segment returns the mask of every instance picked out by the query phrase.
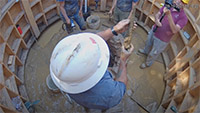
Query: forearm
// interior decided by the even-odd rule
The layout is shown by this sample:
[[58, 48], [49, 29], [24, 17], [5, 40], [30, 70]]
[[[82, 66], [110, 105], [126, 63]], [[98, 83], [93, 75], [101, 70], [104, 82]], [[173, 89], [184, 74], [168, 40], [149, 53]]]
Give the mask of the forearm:
[[128, 25], [130, 22], [130, 20], [129, 19], [125, 19], [123, 20], [122, 20], [113, 27], [113, 29], [109, 28], [107, 30], [97, 33], [97, 35], [98, 35], [104, 39], [106, 41], [111, 38], [115, 35], [120, 34], [126, 31], [124, 30], [127, 30], [128, 26]]
[[132, 2], [132, 8], [129, 14], [128, 18], [130, 19], [132, 15], [134, 9], [136, 5], [136, 3]]
[[65, 10], [63, 6], [60, 6], [60, 10], [66, 21], [67, 21], [68, 17]]
[[159, 18], [161, 14], [160, 13], [159, 11], [157, 14], [155, 14], [154, 18], [155, 16], [155, 22], [158, 23], [160, 21]]
[[171, 14], [166, 15], [168, 16], [168, 19], [171, 30], [173, 33], [177, 33], [179, 30], [179, 29], [175, 24], [174, 22]]
[[114, 0], [112, 5], [111, 10], [113, 10], [115, 8], [117, 1], [118, 0]]
[[102, 31], [96, 34], [98, 35], [104, 39], [106, 41], [113, 37], [114, 36], [111, 30], [111, 28], [106, 29], [108, 30]]
[[132, 19], [131, 18], [133, 12], [133, 9], [132, 9], [129, 14], [128, 19]]
[[119, 71], [120, 77], [115, 80], [118, 81], [123, 82], [126, 86], [128, 81], [127, 74], [127, 70], [126, 66], [122, 66], [122, 64], [120, 64], [120, 68]]
[[80, 0], [80, 10], [82, 10], [83, 4], [83, 0]]

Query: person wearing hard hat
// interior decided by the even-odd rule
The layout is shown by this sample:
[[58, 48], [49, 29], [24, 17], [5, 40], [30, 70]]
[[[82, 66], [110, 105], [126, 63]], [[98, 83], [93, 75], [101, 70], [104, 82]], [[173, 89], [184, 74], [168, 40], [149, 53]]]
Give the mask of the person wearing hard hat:
[[[113, 0], [112, 6], [109, 12], [107, 13], [110, 15], [114, 15], [114, 18], [115, 22], [118, 22], [124, 19], [130, 19], [132, 17], [132, 13], [135, 6], [136, 8], [136, 5], [139, 0]], [[128, 33], [128, 31], [125, 32], [121, 34], [125, 37], [127, 37]]]
[[55, 0], [58, 2], [60, 10], [60, 16], [62, 20], [66, 25], [66, 29], [68, 32], [69, 33], [73, 32], [72, 25], [73, 20], [71, 19], [74, 19], [79, 26], [81, 30], [85, 30], [86, 28], [86, 23], [83, 17], [82, 8], [83, 4], [83, 0], [80, 0], [80, 9], [79, 6], [79, 0]]
[[138, 52], [139, 53], [146, 55], [147, 55], [146, 61], [140, 65], [140, 68], [143, 69], [148, 67], [152, 65], [155, 60], [156, 60], [160, 53], [164, 51], [174, 34], [178, 33], [187, 23], [188, 21], [187, 17], [183, 9], [189, 2], [189, 0], [165, 0], [165, 4], [167, 4], [161, 8], [159, 12], [155, 15], [155, 24], [152, 28], [148, 35], [147, 41], [146, 41], [144, 49], [139, 49]]
[[107, 70], [110, 56], [108, 47], [105, 41], [118, 34], [123, 32], [127, 29], [126, 25], [127, 26], [131, 20], [127, 19], [121, 21], [116, 25], [110, 29], [110, 28], [104, 31], [100, 32], [96, 34], [90, 33], [81, 33], [68, 36], [60, 41], [53, 50], [52, 55], [50, 61], [50, 74], [53, 81], [58, 88], [65, 92], [75, 101], [79, 104], [87, 108], [95, 109], [99, 109], [103, 110], [108, 109], [118, 104], [121, 100], [126, 91], [127, 77], [127, 60], [133, 50], [133, 45], [128, 54], [126, 52], [122, 53], [120, 65], [120, 77], [115, 80], [113, 80], [111, 73]]

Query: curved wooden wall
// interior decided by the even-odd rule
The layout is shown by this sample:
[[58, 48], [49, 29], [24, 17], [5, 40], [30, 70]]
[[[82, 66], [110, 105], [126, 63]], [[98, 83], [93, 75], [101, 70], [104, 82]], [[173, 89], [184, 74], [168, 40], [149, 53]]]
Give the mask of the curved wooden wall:
[[[200, 0], [191, 0], [188, 6], [184, 9], [186, 13], [189, 20], [186, 26], [178, 33], [174, 37], [166, 49], [162, 54], [165, 63], [166, 69], [165, 79], [166, 83], [166, 87], [165, 92], [163, 96], [163, 99], [157, 112], [164, 112], [168, 113], [172, 112], [171, 107], [175, 107], [179, 113], [194, 113], [192, 112], [199, 113], [200, 111]], [[162, 3], [164, 3], [164, 0], [140, 0], [136, 11], [136, 15], [139, 25], [143, 26], [148, 32], [154, 23], [153, 14], [159, 11], [160, 5]]]
[[[200, 111], [200, 0], [191, 0], [188, 6], [184, 9], [186, 13], [189, 20], [186, 26], [178, 33], [174, 37], [166, 49], [162, 54], [165, 63], [166, 69], [165, 79], [166, 83], [166, 87], [165, 92], [163, 96], [163, 99], [157, 112], [160, 113], [160, 112], [173, 113], [172, 109], [170, 108], [175, 107], [179, 113], [194, 113], [192, 112], [199, 113]], [[161, 3], [164, 3], [165, 0], [140, 0], [136, 12], [136, 16], [138, 24], [143, 27], [148, 32], [154, 23], [153, 13], [154, 14], [159, 11], [159, 8], [161, 8]]]
[[[46, 29], [50, 24], [59, 19], [59, 12], [55, 0], [20, 0], [16, 2], [15, 0], [1, 0], [0, 3], [0, 72], [0, 112], [4, 113], [11, 112], [28, 112], [24, 105], [25, 102], [28, 101], [28, 96], [27, 96], [24, 84], [24, 66], [27, 54], [31, 46], [36, 38], [38, 38], [42, 31]], [[185, 10], [189, 19], [189, 22], [183, 30], [176, 34], [162, 55], [166, 66], [166, 75], [165, 73], [166, 87], [165, 92], [163, 96], [163, 99], [157, 112], [173, 112], [169, 109], [173, 106], [181, 113], [188, 113], [192, 112], [199, 113], [200, 111], [200, 9], [200, 0], [191, 0], [188, 6]], [[139, 0], [136, 10], [136, 15], [137, 23], [147, 31], [149, 31], [154, 22], [153, 14], [159, 11], [160, 5], [165, 0]], [[17, 111], [11, 100], [17, 97], [21, 97], [19, 99], [22, 103], [22, 111]], [[101, 10], [105, 12], [106, 7], [110, 7], [112, 3], [112, 0], [101, 0], [100, 5]], [[88, 5], [93, 5], [96, 3], [92, 0], [88, 0]], [[21, 35], [16, 26], [17, 25], [21, 26], [22, 31]], [[186, 35], [189, 34], [189, 37]]]
[[[56, 0], [0, 0], [0, 15], [1, 13], [0, 20], [0, 113], [15, 112], [28, 112], [24, 104], [25, 102], [29, 100], [26, 91], [24, 84], [24, 66], [27, 54], [30, 48], [34, 41], [38, 38], [42, 31], [46, 29], [52, 23], [59, 19], [58, 13], [58, 9], [56, 4]], [[17, 98], [22, 104], [22, 110], [16, 110], [15, 105], [11, 102]], [[22, 34], [18, 30], [17, 25], [19, 25], [22, 30]]]

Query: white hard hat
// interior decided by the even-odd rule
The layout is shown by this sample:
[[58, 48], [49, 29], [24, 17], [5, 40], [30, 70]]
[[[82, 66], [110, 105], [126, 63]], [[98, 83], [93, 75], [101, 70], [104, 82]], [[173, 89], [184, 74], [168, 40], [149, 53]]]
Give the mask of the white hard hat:
[[99, 36], [95, 34], [91, 33], [81, 33], [73, 35], [72, 35], [65, 38], [60, 41], [56, 46], [53, 51], [50, 61], [50, 74], [52, 78], [52, 79], [58, 88], [68, 93], [75, 94], [83, 92], [88, 90], [97, 84], [103, 76], [106, 70], [107, 70], [109, 59], [109, 50], [107, 45], [105, 41]]

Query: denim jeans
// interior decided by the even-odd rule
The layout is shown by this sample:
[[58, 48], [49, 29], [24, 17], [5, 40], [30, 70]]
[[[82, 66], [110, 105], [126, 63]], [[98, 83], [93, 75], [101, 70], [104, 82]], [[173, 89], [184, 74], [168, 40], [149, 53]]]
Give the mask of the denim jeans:
[[[116, 23], [117, 23], [122, 20], [125, 19], [127, 19], [130, 13], [131, 12], [125, 12], [121, 11], [118, 7], [115, 7], [114, 14], [114, 19]], [[129, 30], [126, 30], [126, 31], [122, 33], [122, 35], [124, 38], [128, 36], [129, 32]]]
[[148, 34], [148, 36], [147, 40], [145, 44], [144, 52], [149, 55], [147, 57], [145, 64], [146, 62], [146, 65], [151, 66], [155, 60], [156, 60], [160, 53], [162, 53], [165, 49], [167, 47], [168, 43], [167, 43], [163, 41], [162, 41], [156, 37], [154, 36], [153, 27], [152, 28]]
[[[86, 23], [84, 19], [84, 18], [79, 15], [79, 10], [77, 10], [77, 11], [74, 15], [70, 16], [67, 16], [71, 19], [70, 20], [72, 19], [75, 20], [75, 21], [79, 26], [82, 31], [85, 26], [86, 28]], [[66, 23], [66, 21], [63, 15], [61, 13], [61, 18], [64, 23]]]

